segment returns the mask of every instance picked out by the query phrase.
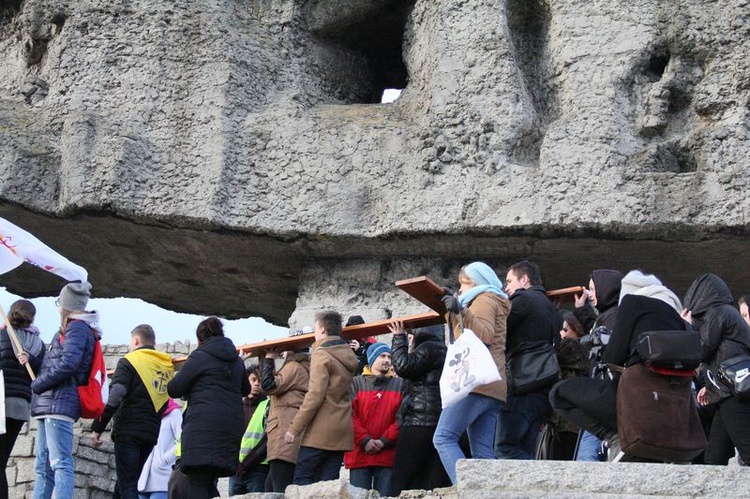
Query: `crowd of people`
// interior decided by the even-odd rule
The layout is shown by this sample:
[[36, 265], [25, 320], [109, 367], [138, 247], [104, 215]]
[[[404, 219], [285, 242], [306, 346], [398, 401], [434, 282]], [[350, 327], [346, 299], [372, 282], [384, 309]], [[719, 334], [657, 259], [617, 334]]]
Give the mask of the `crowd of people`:
[[[573, 310], [561, 310], [547, 296], [538, 266], [525, 260], [508, 267], [504, 283], [491, 267], [478, 261], [461, 268], [456, 291], [444, 287], [445, 318], [458, 337], [469, 328], [486, 347], [502, 379], [476, 388], [456, 402], [443, 408], [440, 382], [447, 354], [445, 325], [410, 329], [397, 320], [390, 324], [391, 344], [371, 338], [347, 341], [342, 337], [343, 317], [336, 311], [319, 311], [312, 326], [291, 334], [315, 333], [312, 347], [286, 351], [268, 350], [258, 363], [240, 356], [216, 316], [201, 321], [196, 330], [198, 346], [176, 373], [168, 354], [157, 351], [155, 330], [143, 323], [131, 332], [130, 352], [117, 362], [103, 413], [91, 422], [91, 443], [99, 446], [110, 421], [117, 476], [115, 498], [208, 498], [218, 496], [217, 478], [229, 477], [230, 494], [284, 491], [289, 484], [305, 485], [338, 478], [343, 465], [353, 486], [377, 491], [383, 496], [398, 496], [403, 490], [440, 488], [457, 483], [456, 464], [459, 459], [546, 459], [611, 460], [619, 451], [618, 429], [618, 391], [622, 372], [633, 366], [651, 366], [637, 345], [645, 333], [693, 331], [700, 335], [700, 368], [680, 373], [657, 371], [659, 375], [693, 377], [690, 410], [698, 410], [708, 443], [704, 453], [692, 462], [725, 466], [735, 454], [740, 464], [750, 463], [750, 400], [723, 372], [727, 360], [750, 359], [749, 295], [740, 298], [737, 309], [727, 284], [715, 274], [703, 274], [693, 282], [682, 301], [655, 276], [638, 271], [593, 270], [588, 286], [576, 295]], [[32, 417], [37, 420], [35, 498], [74, 497], [73, 425], [81, 416], [78, 387], [87, 384], [94, 348], [101, 337], [95, 312], [86, 311], [91, 286], [84, 282], [65, 285], [58, 299], [62, 327], [46, 349], [33, 325], [35, 312], [32, 302], [20, 299], [11, 306], [8, 319], [19, 342], [12, 341], [7, 328], [0, 330], [0, 367], [5, 377], [5, 432], [0, 436], [1, 464], [0, 497], [7, 497], [5, 466], [21, 427]], [[533, 363], [555, 363], [560, 374], [549, 380], [529, 371]], [[364, 324], [362, 317], [351, 316], [345, 325]], [[33, 382], [26, 365], [37, 374]]]

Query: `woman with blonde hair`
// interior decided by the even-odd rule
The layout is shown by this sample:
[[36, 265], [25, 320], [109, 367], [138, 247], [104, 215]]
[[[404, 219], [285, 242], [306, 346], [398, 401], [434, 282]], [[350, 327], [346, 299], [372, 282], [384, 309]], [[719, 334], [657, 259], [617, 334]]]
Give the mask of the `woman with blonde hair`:
[[[461, 313], [464, 327], [471, 329], [488, 348], [499, 371], [505, 372], [506, 321], [510, 310], [510, 302], [496, 273], [486, 263], [474, 262], [462, 268], [459, 273], [460, 292], [456, 296], [447, 287], [442, 300], [448, 312], [448, 320], [454, 321], [454, 327], [458, 325], [457, 317]], [[499, 381], [476, 387], [468, 396], [442, 411], [434, 434], [433, 441], [445, 469], [453, 484], [456, 484], [455, 462], [466, 457], [458, 444], [464, 430], [468, 433], [472, 459], [495, 459], [493, 444], [497, 414], [506, 399], [507, 389], [505, 378]]]

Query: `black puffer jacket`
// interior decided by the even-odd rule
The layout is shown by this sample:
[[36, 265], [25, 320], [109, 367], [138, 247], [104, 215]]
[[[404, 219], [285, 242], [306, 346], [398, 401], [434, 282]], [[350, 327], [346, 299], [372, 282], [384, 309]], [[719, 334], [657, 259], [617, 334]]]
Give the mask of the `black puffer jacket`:
[[432, 326], [416, 329], [414, 333], [414, 350], [409, 354], [406, 334], [394, 335], [392, 343], [392, 354], [391, 359], [396, 373], [407, 381], [402, 408], [402, 419], [401, 426], [416, 426], [433, 427], [437, 426], [441, 411], [441, 403], [439, 382], [447, 350], [444, 337], [444, 326]]
[[[13, 349], [8, 333], [6, 329], [0, 329], [0, 368], [3, 372], [6, 398], [20, 398], [30, 402], [32, 397], [32, 393], [30, 388], [31, 380], [27, 370], [18, 360]], [[38, 374], [44, 354], [44, 347], [37, 330], [27, 330], [19, 328], [14, 329], [29, 357], [29, 362], [34, 372]], [[34, 352], [29, 351], [25, 345], [34, 345]]]
[[750, 351], [750, 330], [738, 311], [732, 305], [733, 301], [730, 290], [724, 281], [714, 274], [704, 274], [692, 283], [685, 296], [684, 307], [691, 311], [694, 325], [700, 332], [702, 344], [702, 357], [703, 367], [710, 371], [710, 376], [718, 383], [719, 387], [709, 381], [706, 385], [710, 403], [717, 402], [732, 395], [730, 389], [717, 379], [718, 365], [725, 360]]
[[239, 357], [232, 341], [225, 337], [211, 337], [199, 345], [167, 386], [169, 395], [174, 398], [187, 398], [187, 407], [183, 415], [181, 443], [181, 470], [188, 474], [192, 471], [210, 471], [216, 476], [228, 476], [234, 473], [237, 467], [241, 439], [244, 433], [243, 422], [242, 396], [250, 393], [251, 387], [245, 372], [244, 363]]

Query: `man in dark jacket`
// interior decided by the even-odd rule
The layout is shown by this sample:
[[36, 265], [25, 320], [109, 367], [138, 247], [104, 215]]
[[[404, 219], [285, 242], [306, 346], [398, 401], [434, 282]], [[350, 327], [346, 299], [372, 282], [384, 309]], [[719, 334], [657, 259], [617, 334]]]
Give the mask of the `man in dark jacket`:
[[[562, 319], [552, 303], [547, 297], [538, 267], [530, 261], [522, 261], [510, 266], [506, 276], [506, 291], [510, 297], [511, 308], [507, 321], [506, 359], [513, 357], [514, 353], [529, 344], [548, 342], [550, 347], [559, 340], [559, 332], [562, 326]], [[526, 393], [513, 393], [509, 385], [506, 403], [500, 411], [496, 428], [495, 449], [496, 457], [504, 459], [533, 459], [537, 439], [542, 425], [553, 412], [548, 400], [549, 385]]]
[[73, 424], [82, 415], [77, 387], [87, 383], [96, 339], [98, 314], [84, 312], [90, 295], [91, 284], [85, 283], [69, 283], [62, 289], [57, 301], [62, 323], [61, 330], [53, 337], [49, 352], [45, 354], [39, 373], [31, 385], [33, 393], [31, 415], [38, 420], [38, 428], [36, 448], [36, 481], [34, 487], [34, 498], [50, 498], [54, 492], [56, 497], [65, 498], [74, 497]]
[[170, 355], [155, 350], [155, 333], [151, 326], [144, 324], [138, 326], [131, 332], [130, 353], [118, 361], [110, 386], [109, 397], [103, 413], [100, 417], [92, 422], [91, 443], [96, 446], [101, 445], [100, 435], [114, 416], [112, 431], [117, 479], [114, 496], [126, 499], [138, 499], [138, 480], [143, 466], [157, 441], [161, 422], [161, 416], [168, 403], [167, 384], [175, 374]]

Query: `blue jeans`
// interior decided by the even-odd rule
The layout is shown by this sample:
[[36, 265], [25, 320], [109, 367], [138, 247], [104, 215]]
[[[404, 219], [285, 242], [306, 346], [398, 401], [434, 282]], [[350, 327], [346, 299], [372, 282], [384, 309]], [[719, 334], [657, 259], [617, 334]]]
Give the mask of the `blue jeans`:
[[250, 493], [265, 492], [265, 484], [269, 471], [269, 464], [259, 464], [241, 477], [235, 476], [229, 477], [229, 492], [230, 496], [239, 495]]
[[343, 451], [335, 451], [319, 449], [311, 447], [301, 446], [298, 455], [294, 475], [294, 485], [308, 485], [322, 481], [335, 480], [339, 478], [341, 468], [343, 460]]
[[433, 443], [439, 454], [442, 463], [452, 483], [456, 485], [456, 461], [466, 458], [459, 445], [459, 440], [465, 430], [468, 434], [472, 458], [477, 459], [491, 459], [495, 458], [492, 444], [498, 412], [503, 405], [501, 401], [487, 396], [474, 393], [470, 393], [467, 397], [444, 409], [441, 414], [433, 439]]
[[114, 450], [116, 473], [116, 478], [115, 489], [113, 495], [113, 499], [138, 499], [138, 481], [143, 467], [154, 446], [153, 444], [146, 443], [132, 439], [124, 438], [114, 442]]
[[38, 429], [36, 447], [36, 456], [35, 469], [37, 477], [34, 487], [34, 499], [51, 499], [54, 490], [56, 498], [72, 498], [74, 491], [74, 466], [72, 453], [73, 445], [73, 423], [58, 419], [44, 418], [38, 420]]
[[140, 492], [139, 495], [139, 499], [168, 499], [168, 492], [159, 491], [157, 492]]
[[600, 450], [602, 441], [590, 432], [584, 431], [579, 443], [576, 458], [577, 461], [600, 461]]
[[513, 395], [509, 394], [505, 404], [498, 414], [497, 430], [495, 436], [495, 456], [499, 459], [524, 459], [529, 460], [534, 459], [536, 445], [542, 426], [550, 416], [552, 412], [547, 392], [533, 392], [521, 395]]
[[369, 491], [373, 489], [378, 491], [381, 497], [387, 496], [389, 489], [393, 472], [393, 468], [389, 467], [372, 466], [370, 467], [356, 468], [350, 470], [350, 484], [355, 487], [361, 488]]

